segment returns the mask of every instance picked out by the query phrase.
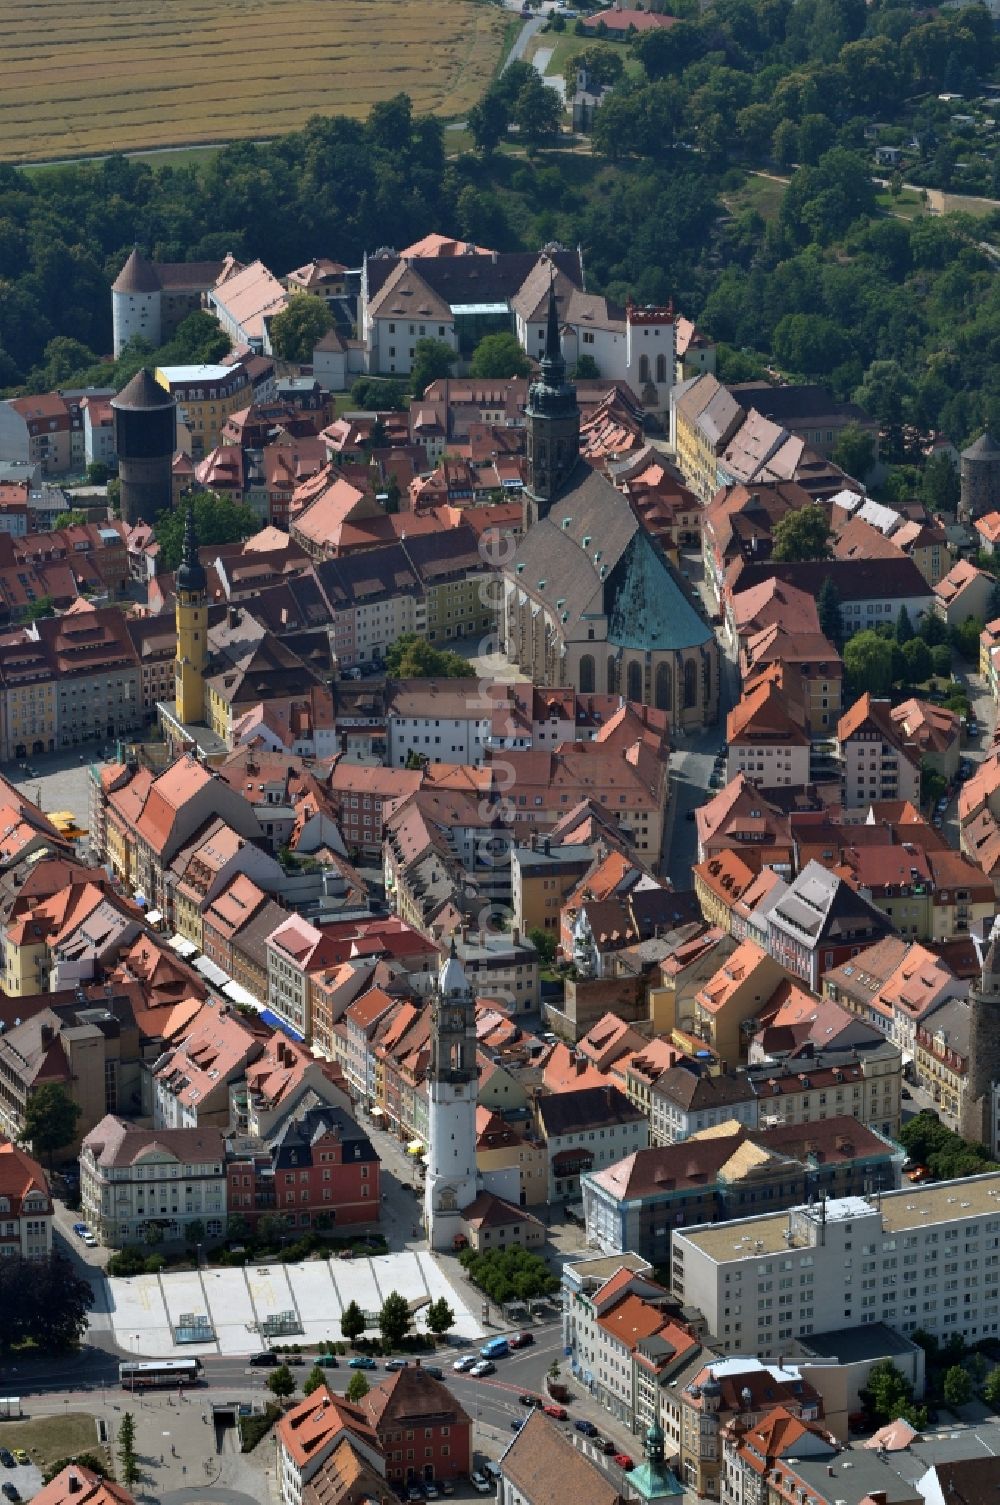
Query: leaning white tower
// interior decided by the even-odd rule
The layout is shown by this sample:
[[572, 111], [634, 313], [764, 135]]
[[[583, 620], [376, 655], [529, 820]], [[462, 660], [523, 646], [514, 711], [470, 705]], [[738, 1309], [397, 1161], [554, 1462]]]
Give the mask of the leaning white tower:
[[450, 1251], [460, 1230], [461, 1213], [477, 1196], [476, 1145], [475, 1128], [478, 1082], [474, 996], [452, 940], [450, 954], [442, 965], [432, 1004], [431, 1059], [428, 1084], [429, 1100], [429, 1137], [424, 1211], [426, 1235], [431, 1248]]
[[161, 282], [155, 266], [135, 246], [112, 286], [113, 348], [115, 359], [119, 357], [124, 347], [137, 335], [142, 336], [155, 349], [161, 345]]

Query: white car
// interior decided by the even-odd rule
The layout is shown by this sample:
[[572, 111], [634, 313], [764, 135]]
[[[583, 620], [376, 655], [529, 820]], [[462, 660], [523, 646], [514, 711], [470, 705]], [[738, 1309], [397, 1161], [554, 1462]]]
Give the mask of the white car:
[[476, 1490], [482, 1494], [491, 1492], [492, 1486], [483, 1473], [475, 1470], [471, 1475], [471, 1482]]
[[469, 1371], [470, 1377], [481, 1378], [496, 1372], [496, 1366], [489, 1360], [481, 1360], [473, 1364]]
[[80, 1235], [81, 1239], [85, 1246], [93, 1248], [98, 1247], [98, 1241], [94, 1234], [88, 1230], [85, 1234]]
[[475, 1355], [464, 1355], [453, 1363], [453, 1371], [460, 1373], [464, 1373], [472, 1369], [477, 1362]]

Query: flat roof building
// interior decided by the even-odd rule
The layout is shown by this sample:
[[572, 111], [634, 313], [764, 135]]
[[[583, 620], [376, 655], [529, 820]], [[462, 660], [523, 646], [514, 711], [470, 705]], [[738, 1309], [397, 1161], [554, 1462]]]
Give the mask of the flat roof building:
[[1000, 1332], [1000, 1171], [883, 1194], [872, 1199], [856, 1196], [817, 1201], [774, 1214], [674, 1231], [671, 1286], [680, 1302], [700, 1309], [724, 1351], [766, 1352], [803, 1335], [881, 1322], [906, 1335], [920, 1329], [944, 1339], [956, 1331], [971, 1342]]

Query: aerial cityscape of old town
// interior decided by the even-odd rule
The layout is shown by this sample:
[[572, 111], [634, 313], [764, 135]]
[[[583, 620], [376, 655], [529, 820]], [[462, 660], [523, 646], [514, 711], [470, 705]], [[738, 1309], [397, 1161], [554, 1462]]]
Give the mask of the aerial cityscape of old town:
[[0, 0], [6, 67], [0, 105], [0, 1496], [18, 1505], [391, 1505], [491, 1497], [505, 1505], [990, 1505], [1000, 1486], [1000, 0], [591, 0], [164, 0], [158, 7]]

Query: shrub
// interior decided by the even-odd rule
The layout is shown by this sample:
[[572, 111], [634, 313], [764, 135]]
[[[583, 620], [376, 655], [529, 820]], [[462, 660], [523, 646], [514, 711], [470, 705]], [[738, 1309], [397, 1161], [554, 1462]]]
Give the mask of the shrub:
[[245, 1453], [252, 1451], [261, 1440], [271, 1429], [281, 1414], [281, 1408], [275, 1402], [268, 1402], [263, 1412], [239, 1417], [238, 1424], [241, 1443], [241, 1451]]

